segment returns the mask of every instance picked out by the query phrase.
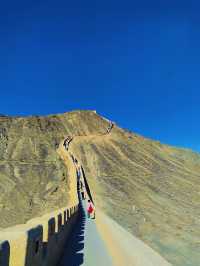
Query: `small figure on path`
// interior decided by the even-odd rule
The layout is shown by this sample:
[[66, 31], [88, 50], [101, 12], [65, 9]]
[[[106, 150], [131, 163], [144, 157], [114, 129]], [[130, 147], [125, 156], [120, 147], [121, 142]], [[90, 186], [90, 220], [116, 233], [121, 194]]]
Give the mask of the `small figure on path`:
[[78, 187], [79, 189], [83, 189], [83, 183], [80, 179], [78, 182]]
[[82, 199], [83, 200], [85, 200], [85, 195], [84, 191], [83, 186], [80, 187], [80, 191]]
[[112, 122], [110, 122], [108, 127], [107, 130], [107, 134], [109, 134], [114, 126], [114, 123]]
[[63, 144], [64, 147], [67, 151], [68, 149], [68, 142], [66, 138]]
[[66, 150], [68, 150], [70, 142], [74, 139], [72, 137], [68, 136], [64, 141], [63, 146], [64, 146]]
[[77, 176], [78, 180], [80, 180], [81, 174], [80, 168], [78, 166], [77, 172]]
[[[88, 199], [87, 210], [88, 218], [96, 219], [95, 218], [95, 209], [93, 204], [90, 199], [89, 201]], [[93, 217], [91, 217], [91, 216], [93, 212]]]

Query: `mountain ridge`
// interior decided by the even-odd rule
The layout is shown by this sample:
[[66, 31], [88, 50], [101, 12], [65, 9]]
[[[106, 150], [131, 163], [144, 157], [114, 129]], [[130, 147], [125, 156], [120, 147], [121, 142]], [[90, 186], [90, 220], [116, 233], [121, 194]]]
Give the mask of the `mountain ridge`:
[[70, 196], [70, 177], [68, 167], [64, 164], [57, 151], [58, 146], [62, 144], [66, 136], [73, 136], [73, 140], [69, 147], [69, 151], [75, 155], [84, 168], [96, 205], [132, 234], [140, 238], [174, 265], [188, 265], [197, 266], [200, 259], [198, 249], [198, 244], [200, 236], [196, 233], [200, 224], [198, 218], [200, 214], [198, 208], [200, 201], [200, 155], [193, 152], [163, 144], [157, 141], [153, 141], [138, 134], [128, 132], [115, 125], [109, 135], [105, 134], [109, 125], [109, 120], [100, 116], [94, 111], [75, 111], [67, 113], [42, 117], [38, 116], [20, 117], [0, 117], [0, 156], [0, 214], [3, 218], [0, 222], [0, 227], [4, 228], [19, 223], [23, 223], [32, 218], [66, 205]]

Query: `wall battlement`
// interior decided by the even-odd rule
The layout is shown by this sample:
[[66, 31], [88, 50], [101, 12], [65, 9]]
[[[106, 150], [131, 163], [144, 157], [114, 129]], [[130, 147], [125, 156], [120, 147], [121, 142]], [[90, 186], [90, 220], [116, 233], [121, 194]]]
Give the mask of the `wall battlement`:
[[0, 266], [56, 266], [61, 256], [68, 237], [78, 217], [79, 211], [78, 200], [75, 205], [68, 206], [59, 210], [52, 212], [41, 217], [36, 218], [32, 219], [25, 224], [19, 225], [5, 229], [0, 232]]

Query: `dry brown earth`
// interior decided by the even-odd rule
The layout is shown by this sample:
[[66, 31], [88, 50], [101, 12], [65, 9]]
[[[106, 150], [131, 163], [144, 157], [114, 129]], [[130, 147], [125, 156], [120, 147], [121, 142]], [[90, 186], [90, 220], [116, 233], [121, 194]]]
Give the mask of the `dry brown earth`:
[[109, 122], [91, 111], [78, 111], [59, 115], [44, 117], [31, 117], [27, 118], [15, 117], [0, 117], [0, 228], [24, 222], [31, 218], [61, 207], [65, 206], [69, 199], [70, 170], [62, 160], [57, 151], [58, 146], [66, 136], [70, 135], [74, 137], [69, 150], [78, 157], [84, 168], [96, 205], [131, 233], [145, 242], [174, 265], [181, 266], [198, 266], [200, 259], [200, 235], [199, 231], [200, 223], [200, 155], [189, 150], [174, 148], [129, 132], [115, 126], [110, 135], [105, 135]]

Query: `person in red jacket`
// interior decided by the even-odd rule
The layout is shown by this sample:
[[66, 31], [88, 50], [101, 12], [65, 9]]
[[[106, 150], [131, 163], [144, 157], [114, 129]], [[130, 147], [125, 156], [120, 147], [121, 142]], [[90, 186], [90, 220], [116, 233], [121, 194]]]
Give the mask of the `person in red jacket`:
[[[87, 208], [87, 212], [88, 218], [92, 218], [95, 219], [95, 209], [93, 203], [92, 204], [91, 200], [88, 200]], [[93, 214], [93, 217], [90, 216]]]

